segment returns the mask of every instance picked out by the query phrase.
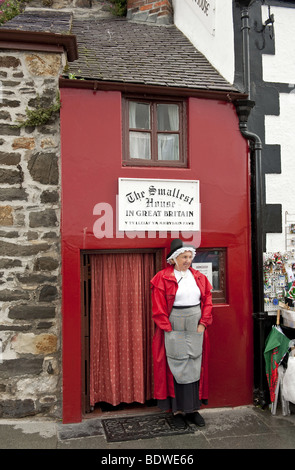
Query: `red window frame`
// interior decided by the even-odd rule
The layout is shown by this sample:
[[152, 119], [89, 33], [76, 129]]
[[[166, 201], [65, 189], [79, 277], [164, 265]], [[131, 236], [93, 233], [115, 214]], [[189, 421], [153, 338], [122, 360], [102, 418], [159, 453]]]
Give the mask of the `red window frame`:
[[[123, 166], [149, 166], [172, 167], [187, 167], [187, 117], [186, 119], [187, 107], [186, 100], [180, 99], [167, 99], [149, 98], [149, 99], [136, 96], [130, 97], [123, 97], [122, 103], [123, 115]], [[157, 125], [157, 104], [177, 104], [179, 108], [179, 131], [166, 131], [158, 130]], [[131, 131], [150, 133], [151, 137], [151, 159], [147, 159], [131, 158], [129, 148], [129, 132]], [[151, 120], [151, 125], [150, 129], [145, 129], [129, 128], [129, 102], [131, 101], [141, 103], [149, 104], [151, 112], [150, 116]], [[157, 137], [158, 133], [163, 134], [178, 134], [179, 138], [179, 160], [158, 160], [158, 148]]]

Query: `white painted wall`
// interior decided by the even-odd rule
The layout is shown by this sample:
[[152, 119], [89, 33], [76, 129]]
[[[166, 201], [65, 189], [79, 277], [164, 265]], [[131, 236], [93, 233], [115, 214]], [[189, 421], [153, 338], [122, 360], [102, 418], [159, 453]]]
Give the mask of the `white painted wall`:
[[[295, 86], [295, 8], [270, 7], [275, 19], [275, 55], [263, 55], [263, 79], [267, 82], [274, 82], [290, 84], [290, 93], [281, 93], [280, 98], [280, 116], [266, 116], [265, 120], [266, 132], [266, 144], [281, 144], [281, 156], [282, 174], [266, 174], [266, 203], [282, 204], [282, 218], [283, 234], [267, 234], [267, 244], [266, 248], [267, 252], [286, 251], [285, 213], [294, 214], [294, 224], [295, 222]], [[232, 0], [173, 0], [175, 25], [184, 33], [196, 48], [202, 52], [216, 69], [232, 84], [234, 79], [234, 44]], [[261, 6], [263, 23], [268, 17], [268, 6]], [[211, 14], [205, 15], [204, 8], [207, 4]]]
[[266, 134], [266, 143], [271, 144], [281, 144], [281, 174], [272, 174], [266, 175], [266, 203], [278, 203], [282, 204], [282, 216], [283, 234], [267, 234], [267, 245], [266, 250], [269, 252], [286, 251], [285, 240], [285, 213], [287, 210], [289, 214], [294, 214], [293, 220], [295, 224], [295, 160], [294, 156], [295, 142], [295, 135], [294, 131], [295, 125], [295, 94], [280, 94], [280, 116], [266, 116], [265, 120]]
[[[266, 203], [282, 203], [282, 216], [283, 234], [267, 234], [267, 241], [266, 252], [273, 252], [279, 251], [284, 252], [286, 249], [286, 235], [290, 240], [289, 230], [285, 231], [285, 216], [286, 210], [289, 214], [286, 222], [295, 221], [295, 116], [295, 8], [289, 8], [271, 7], [271, 11], [274, 15], [275, 21], [274, 25], [275, 29], [275, 55], [263, 55], [263, 77], [266, 82], [276, 82], [290, 84], [290, 93], [280, 93], [280, 116], [265, 116], [265, 127], [266, 135], [265, 139], [267, 144], [281, 144], [281, 174], [276, 174], [266, 175]], [[268, 16], [268, 8], [264, 5], [262, 8], [263, 22]]]
[[[263, 77], [265, 81], [270, 81], [295, 84], [295, 8], [289, 8], [271, 7], [270, 12], [274, 14], [275, 42], [275, 55], [263, 55]], [[268, 6], [262, 6], [262, 17], [263, 23], [268, 17]]]
[[210, 62], [219, 72], [225, 79], [232, 83], [234, 79], [234, 40], [233, 25], [232, 0], [172, 0], [174, 11], [174, 23], [187, 37], [198, 50], [205, 55]]

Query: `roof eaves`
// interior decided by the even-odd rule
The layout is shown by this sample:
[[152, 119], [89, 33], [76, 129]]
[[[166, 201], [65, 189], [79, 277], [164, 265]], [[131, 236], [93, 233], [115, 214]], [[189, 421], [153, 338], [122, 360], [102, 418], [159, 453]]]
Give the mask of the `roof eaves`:
[[52, 46], [61, 47], [66, 50], [68, 61], [71, 62], [78, 59], [78, 52], [76, 36], [71, 34], [61, 34], [46, 32], [39, 32], [19, 30], [4, 29], [0, 29], [0, 45], [13, 48], [14, 49], [25, 49], [26, 47], [30, 50], [38, 50], [38, 47], [43, 50]]
[[75, 79], [70, 79], [66, 77], [60, 77], [59, 82], [60, 88], [73, 88], [90, 89], [96, 91], [120, 91], [124, 93], [136, 93], [153, 95], [170, 96], [172, 95], [182, 97], [197, 97], [232, 102], [236, 101], [238, 99], [245, 99], [249, 96], [239, 91], [224, 89], [212, 89], [196, 86], [189, 87], [178, 84], [174, 86], [171, 86], [164, 83], [162, 85], [158, 84], [155, 85], [139, 83], [134, 80], [134, 82], [114, 81], [77, 78]]

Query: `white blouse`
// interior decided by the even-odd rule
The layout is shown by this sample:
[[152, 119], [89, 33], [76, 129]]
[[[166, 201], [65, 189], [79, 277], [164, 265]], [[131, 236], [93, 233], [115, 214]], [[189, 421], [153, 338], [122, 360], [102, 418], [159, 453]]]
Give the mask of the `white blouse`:
[[185, 306], [196, 305], [200, 303], [201, 297], [200, 289], [197, 285], [193, 275], [190, 270], [186, 270], [184, 277], [182, 277], [181, 272], [174, 269], [174, 273], [178, 284], [178, 288], [174, 302], [173, 306]]

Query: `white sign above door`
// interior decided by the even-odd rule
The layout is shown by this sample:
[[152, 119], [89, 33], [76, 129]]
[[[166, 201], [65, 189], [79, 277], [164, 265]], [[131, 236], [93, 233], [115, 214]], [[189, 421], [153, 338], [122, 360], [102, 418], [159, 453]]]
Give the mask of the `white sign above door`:
[[143, 179], [125, 178], [119, 178], [118, 217], [118, 221], [119, 231], [200, 231], [200, 213], [199, 180], [193, 180]]

